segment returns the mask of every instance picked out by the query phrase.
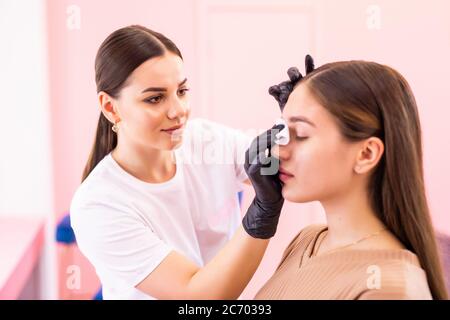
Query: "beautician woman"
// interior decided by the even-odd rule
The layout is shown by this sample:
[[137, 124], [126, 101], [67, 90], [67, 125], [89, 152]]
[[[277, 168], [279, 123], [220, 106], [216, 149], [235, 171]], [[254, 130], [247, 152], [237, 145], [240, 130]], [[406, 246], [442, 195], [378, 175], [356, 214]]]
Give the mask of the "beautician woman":
[[[251, 141], [238, 131], [203, 120], [189, 120], [188, 82], [184, 73], [182, 55], [174, 43], [161, 34], [140, 26], [130, 26], [115, 31], [103, 42], [96, 56], [95, 67], [98, 98], [101, 111], [94, 144], [83, 175], [83, 181], [73, 197], [70, 209], [72, 223], [80, 250], [94, 266], [103, 286], [104, 299], [237, 299], [252, 277], [262, 258], [270, 238], [274, 235], [283, 203], [278, 175], [261, 175], [261, 162], [249, 160], [247, 151], [246, 164], [240, 161]], [[248, 177], [257, 193], [241, 222], [237, 192]], [[208, 160], [215, 151], [221, 153], [231, 161]], [[259, 137], [268, 137], [270, 146], [272, 130], [268, 131]]]

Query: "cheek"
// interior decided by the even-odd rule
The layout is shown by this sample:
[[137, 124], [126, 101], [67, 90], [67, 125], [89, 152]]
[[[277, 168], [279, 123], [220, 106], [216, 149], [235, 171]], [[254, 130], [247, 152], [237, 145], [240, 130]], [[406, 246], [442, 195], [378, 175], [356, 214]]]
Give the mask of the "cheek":
[[136, 104], [129, 108], [127, 113], [123, 115], [124, 121], [123, 125], [124, 127], [123, 133], [127, 140], [141, 146], [159, 148], [165, 148], [165, 146], [160, 144], [164, 142], [167, 134], [160, 131], [166, 124], [165, 119], [166, 115], [164, 106], [156, 107], [145, 104]]
[[284, 186], [283, 193], [286, 199], [295, 202], [306, 202], [319, 200], [330, 194], [338, 191], [348, 184], [349, 178], [351, 175], [351, 167], [348, 160], [348, 154], [344, 147], [339, 144], [326, 142], [317, 140], [308, 142], [300, 143], [293, 155], [292, 162], [294, 165], [294, 169], [295, 178]]
[[190, 118], [191, 110], [190, 102], [188, 98], [186, 98], [186, 102], [184, 104], [184, 108], [185, 112], [184, 115], [185, 121]]
[[165, 112], [164, 108], [160, 107], [161, 108], [149, 106], [140, 109], [133, 113], [132, 117], [130, 119], [130, 126], [132, 126], [143, 135], [148, 135], [153, 133], [157, 128], [159, 132], [159, 130], [164, 123], [165, 116]]

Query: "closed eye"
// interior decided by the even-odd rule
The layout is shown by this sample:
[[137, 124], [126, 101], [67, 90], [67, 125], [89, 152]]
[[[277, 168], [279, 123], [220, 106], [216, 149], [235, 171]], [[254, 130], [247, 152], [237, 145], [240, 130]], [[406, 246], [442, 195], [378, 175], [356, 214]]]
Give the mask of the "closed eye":
[[309, 137], [305, 136], [296, 136], [296, 140], [299, 141], [303, 141], [307, 139]]

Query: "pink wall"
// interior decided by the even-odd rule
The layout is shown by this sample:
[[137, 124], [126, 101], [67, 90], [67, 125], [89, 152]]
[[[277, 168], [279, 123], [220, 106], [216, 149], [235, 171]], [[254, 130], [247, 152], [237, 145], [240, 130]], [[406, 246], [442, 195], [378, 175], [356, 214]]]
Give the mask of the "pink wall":
[[[446, 131], [450, 90], [446, 75], [450, 74], [450, 18], [450, 3], [446, 1], [396, 1], [378, 0], [374, 11], [369, 7], [374, 1], [357, 0], [335, 1], [328, 0], [308, 1], [243, 1], [172, 0], [165, 1], [48, 0], [50, 65], [55, 197], [57, 213], [61, 214], [67, 209], [74, 191], [79, 184], [82, 170], [90, 149], [99, 112], [95, 92], [93, 63], [96, 51], [102, 40], [113, 30], [126, 25], [139, 23], [166, 34], [178, 45], [183, 53], [192, 89], [192, 104], [194, 116], [203, 116], [242, 129], [262, 129], [271, 124], [277, 113], [275, 104], [266, 93], [268, 86], [285, 79], [285, 72], [290, 65], [302, 66], [304, 53], [312, 53], [318, 65], [331, 61], [354, 59], [372, 60], [390, 65], [399, 70], [410, 82], [418, 101], [423, 129], [427, 189], [434, 222], [437, 228], [450, 234], [450, 216], [446, 213], [450, 208], [450, 171], [447, 166], [450, 161], [450, 136]], [[301, 205], [287, 204], [281, 219], [278, 235], [271, 243], [260, 268], [242, 297], [249, 299], [271, 274], [288, 242], [305, 225], [315, 221], [322, 221], [321, 209], [316, 203]], [[67, 28], [67, 6], [76, 4], [81, 10], [81, 27], [78, 31]], [[244, 201], [246, 206], [252, 196], [252, 191], [248, 189]], [[90, 270], [85, 277], [92, 277]], [[376, 17], [378, 8], [380, 20]]]

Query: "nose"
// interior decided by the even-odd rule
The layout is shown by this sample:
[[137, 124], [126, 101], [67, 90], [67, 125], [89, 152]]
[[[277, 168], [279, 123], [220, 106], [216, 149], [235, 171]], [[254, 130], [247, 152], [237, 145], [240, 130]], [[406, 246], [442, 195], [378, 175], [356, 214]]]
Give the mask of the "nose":
[[275, 144], [272, 148], [271, 150], [271, 154], [277, 158], [279, 159], [279, 145]]
[[178, 98], [175, 98], [168, 111], [167, 115], [169, 119], [173, 119], [185, 117], [184, 116], [188, 113], [189, 109], [189, 105], [187, 101], [182, 101]]
[[281, 161], [286, 161], [289, 157], [289, 145], [292, 143], [289, 143], [289, 144], [285, 146], [283, 145], [279, 145], [275, 144], [272, 148], [271, 151], [272, 155], [273, 155]]

